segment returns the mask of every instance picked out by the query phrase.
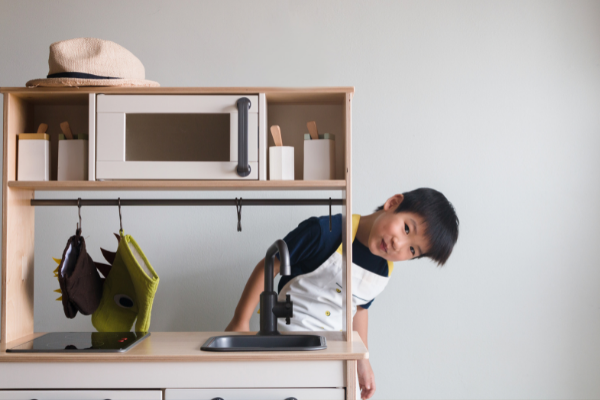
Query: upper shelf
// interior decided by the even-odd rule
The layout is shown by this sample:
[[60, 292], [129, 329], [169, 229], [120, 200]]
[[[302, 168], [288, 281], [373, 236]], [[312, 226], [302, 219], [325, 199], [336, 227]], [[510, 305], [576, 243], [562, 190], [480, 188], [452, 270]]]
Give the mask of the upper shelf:
[[113, 190], [183, 190], [211, 190], [216, 191], [239, 190], [271, 190], [275, 191], [282, 190], [346, 190], [346, 180], [296, 181], [189, 181], [137, 180], [135, 181], [8, 181], [8, 187], [15, 189], [47, 191]]
[[[354, 87], [287, 88], [253, 87], [170, 87], [148, 88], [122, 87], [74, 87], [52, 88], [0, 87], [0, 91], [5, 97], [4, 145], [5, 187], [18, 190], [65, 191], [129, 190], [134, 191], [161, 190], [187, 191], [196, 190], [222, 191], [229, 190], [258, 191], [274, 191], [297, 190], [305, 191], [332, 190], [347, 190], [350, 184], [349, 166], [350, 150], [346, 138], [350, 136], [349, 100], [354, 94]], [[271, 135], [266, 130], [268, 126], [280, 125], [284, 144], [295, 148], [294, 166], [295, 176], [294, 181], [246, 180], [142, 180], [94, 181], [57, 181], [58, 145], [59, 123], [68, 120], [75, 132], [87, 132], [93, 119], [89, 119], [91, 99], [99, 93], [127, 95], [235, 95], [265, 94], [266, 110], [262, 134], [267, 137], [262, 149], [274, 145]], [[25, 132], [34, 132], [41, 122], [49, 124], [48, 133], [50, 137], [50, 181], [17, 181], [17, 134]], [[334, 149], [336, 157], [334, 180], [303, 181], [304, 145], [305, 121], [318, 120], [320, 131], [335, 134], [336, 142]], [[268, 152], [263, 151], [262, 156], [267, 162], [262, 168], [269, 172]]]
[[8, 93], [27, 100], [33, 104], [43, 104], [49, 99], [48, 95], [52, 94], [52, 101], [77, 102], [79, 93], [81, 103], [85, 104], [87, 98], [85, 95], [91, 93], [120, 94], [160, 94], [164, 95], [173, 94], [250, 94], [265, 93], [267, 101], [272, 104], [282, 104], [289, 103], [300, 104], [304, 103], [311, 104], [345, 104], [345, 94], [354, 94], [354, 87], [286, 88], [262, 87], [171, 87], [145, 88], [123, 87], [82, 87], [48, 88], [4, 87], [0, 87], [0, 93]]

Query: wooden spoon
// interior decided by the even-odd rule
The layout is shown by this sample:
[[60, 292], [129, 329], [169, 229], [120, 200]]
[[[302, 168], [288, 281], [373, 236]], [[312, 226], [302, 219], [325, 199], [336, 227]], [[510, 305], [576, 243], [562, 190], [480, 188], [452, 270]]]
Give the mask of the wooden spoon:
[[312, 141], [313, 140], [317, 140], [319, 139], [317, 127], [315, 121], [309, 121], [311, 122], [307, 122], [307, 127], [311, 136]]
[[68, 122], [66, 121], [60, 124], [62, 131], [67, 139], [72, 140], [73, 138], [73, 136]]
[[270, 128], [275, 144], [275, 146], [283, 146], [282, 142], [281, 131], [279, 126], [278, 125], [274, 125]]
[[48, 126], [47, 124], [43, 123], [41, 123], [38, 128], [37, 133], [46, 133]]

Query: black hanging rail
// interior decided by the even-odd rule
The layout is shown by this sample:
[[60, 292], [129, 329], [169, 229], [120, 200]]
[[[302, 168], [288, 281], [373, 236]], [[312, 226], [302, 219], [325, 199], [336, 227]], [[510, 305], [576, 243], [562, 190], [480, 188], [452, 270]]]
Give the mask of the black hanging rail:
[[230, 199], [119, 199], [90, 199], [86, 200], [80, 198], [76, 199], [34, 199], [30, 200], [31, 206], [77, 206], [79, 210], [79, 222], [78, 229], [81, 229], [81, 216], [80, 212], [82, 206], [118, 206], [119, 210], [119, 218], [121, 222], [121, 206], [232, 206], [236, 206], [238, 223], [237, 228], [238, 232], [242, 232], [241, 221], [242, 206], [320, 206], [325, 205], [329, 206], [329, 229], [332, 230], [332, 212], [331, 207], [335, 205], [339, 206], [343, 205], [343, 199], [244, 199], [240, 198]]
[[[223, 199], [120, 199], [120, 206], [238, 206], [241, 200], [243, 201], [243, 206], [343, 206], [343, 199], [331, 199], [327, 199]], [[31, 206], [119, 206], [119, 199], [31, 199]]]

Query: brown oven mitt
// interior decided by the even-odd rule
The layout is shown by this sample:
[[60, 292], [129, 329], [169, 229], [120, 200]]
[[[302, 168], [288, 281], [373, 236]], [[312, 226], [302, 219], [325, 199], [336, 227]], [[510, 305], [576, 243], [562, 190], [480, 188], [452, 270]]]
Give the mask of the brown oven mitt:
[[58, 278], [62, 294], [62, 302], [64, 311], [67, 318], [74, 318], [78, 311], [85, 315], [91, 315], [98, 307], [102, 297], [103, 285], [103, 281], [98, 272], [94, 262], [87, 252], [84, 238], [81, 235], [81, 230], [77, 229], [76, 234], [69, 238], [63, 254], [62, 259], [58, 268]]

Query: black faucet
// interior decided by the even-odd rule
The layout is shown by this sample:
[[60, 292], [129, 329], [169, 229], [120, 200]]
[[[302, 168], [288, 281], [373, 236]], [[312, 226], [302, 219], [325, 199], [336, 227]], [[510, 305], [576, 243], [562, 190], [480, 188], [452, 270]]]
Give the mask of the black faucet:
[[290, 325], [290, 318], [293, 317], [293, 303], [290, 299], [290, 295], [286, 295], [286, 302], [279, 302], [277, 299], [277, 294], [274, 290], [273, 261], [276, 253], [279, 252], [280, 264], [280, 275], [287, 276], [291, 274], [291, 269], [288, 249], [286, 243], [280, 239], [271, 245], [267, 251], [265, 259], [264, 282], [264, 290], [260, 297], [260, 330], [257, 335], [279, 335], [277, 328], [277, 318], [286, 318], [286, 323]]

